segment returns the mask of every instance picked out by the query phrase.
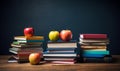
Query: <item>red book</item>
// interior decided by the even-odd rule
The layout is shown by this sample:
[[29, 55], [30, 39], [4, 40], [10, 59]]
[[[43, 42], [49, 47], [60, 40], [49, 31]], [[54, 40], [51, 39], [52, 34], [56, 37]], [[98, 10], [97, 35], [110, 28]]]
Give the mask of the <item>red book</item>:
[[80, 34], [80, 38], [85, 39], [107, 39], [107, 34]]

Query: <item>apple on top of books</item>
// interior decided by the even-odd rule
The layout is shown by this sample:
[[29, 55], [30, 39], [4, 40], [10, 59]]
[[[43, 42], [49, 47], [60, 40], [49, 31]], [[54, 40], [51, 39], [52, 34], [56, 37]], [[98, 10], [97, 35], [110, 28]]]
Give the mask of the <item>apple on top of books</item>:
[[56, 41], [60, 38], [62, 39], [60, 40], [66, 41], [70, 41], [72, 38], [72, 34], [71, 30], [61, 30], [60, 34], [59, 31], [50, 31], [49, 34], [49, 39], [52, 41]]
[[34, 34], [34, 28], [30, 27], [26, 27], [28, 28], [24, 28], [24, 35], [27, 37], [32, 37]]
[[60, 38], [64, 41], [70, 41], [72, 38], [72, 34], [71, 30], [62, 30], [60, 33]]

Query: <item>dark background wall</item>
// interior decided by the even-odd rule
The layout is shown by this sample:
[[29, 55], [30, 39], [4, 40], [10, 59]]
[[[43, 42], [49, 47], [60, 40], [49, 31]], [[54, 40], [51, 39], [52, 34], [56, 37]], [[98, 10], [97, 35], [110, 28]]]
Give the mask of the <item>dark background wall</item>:
[[[11, 42], [12, 44], [13, 38], [14, 36], [19, 35], [23, 35], [23, 29], [26, 27], [33, 27], [35, 30], [35, 35], [42, 35], [44, 36], [46, 41], [48, 40], [48, 35], [49, 31], [53, 30], [57, 30], [59, 31], [63, 29], [70, 29], [73, 33], [73, 39], [75, 39], [78, 41], [80, 32], [81, 33], [103, 33], [108, 34], [109, 40], [110, 38], [110, 43], [108, 46], [108, 48], [111, 52], [111, 54], [120, 54], [120, 46], [119, 48], [120, 38], [119, 26], [120, 20], [119, 22], [120, 16], [120, 8], [119, 4], [120, 4], [117, 0], [0, 0], [0, 54], [9, 54], [8, 48], [9, 50], [10, 46]], [[44, 48], [46, 48], [46, 44], [45, 42]]]

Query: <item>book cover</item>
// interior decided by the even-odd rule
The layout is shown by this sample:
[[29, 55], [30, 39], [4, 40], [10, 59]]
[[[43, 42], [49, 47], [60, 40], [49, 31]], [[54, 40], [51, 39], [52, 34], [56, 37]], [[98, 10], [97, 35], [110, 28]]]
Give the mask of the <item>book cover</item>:
[[14, 40], [44, 40], [44, 37], [42, 36], [34, 36], [30, 37], [20, 36], [16, 36], [15, 35]]
[[107, 39], [107, 34], [80, 34], [80, 38], [87, 39]]
[[109, 55], [111, 53], [107, 50], [108, 51], [95, 51], [83, 50], [83, 54], [100, 54]]

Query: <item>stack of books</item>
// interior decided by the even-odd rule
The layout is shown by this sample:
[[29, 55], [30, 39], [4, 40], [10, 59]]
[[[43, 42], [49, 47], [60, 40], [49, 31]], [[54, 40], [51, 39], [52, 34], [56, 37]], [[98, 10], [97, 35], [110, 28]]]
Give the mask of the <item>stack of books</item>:
[[110, 52], [107, 48], [107, 44], [109, 44], [109, 40], [107, 36], [107, 34], [80, 34], [80, 36], [79, 41], [82, 52], [83, 60], [85, 62], [111, 62], [112, 57], [110, 56]]
[[42, 46], [44, 39], [44, 37], [42, 36], [34, 36], [30, 37], [20, 36], [16, 36], [15, 35], [14, 40], [11, 44], [11, 49], [10, 47], [9, 52], [13, 53], [12, 58], [13, 56], [16, 60], [17, 58], [17, 62], [28, 62], [29, 60], [29, 56], [31, 53], [38, 52], [43, 53], [43, 49]]
[[44, 59], [46, 61], [51, 62], [49, 63], [62, 64], [72, 64], [76, 63], [77, 51], [76, 53], [77, 48], [77, 44], [76, 40], [72, 40], [67, 42], [60, 40], [59, 40], [55, 42], [49, 41], [48, 40], [47, 47], [48, 47], [46, 51], [43, 53]]

